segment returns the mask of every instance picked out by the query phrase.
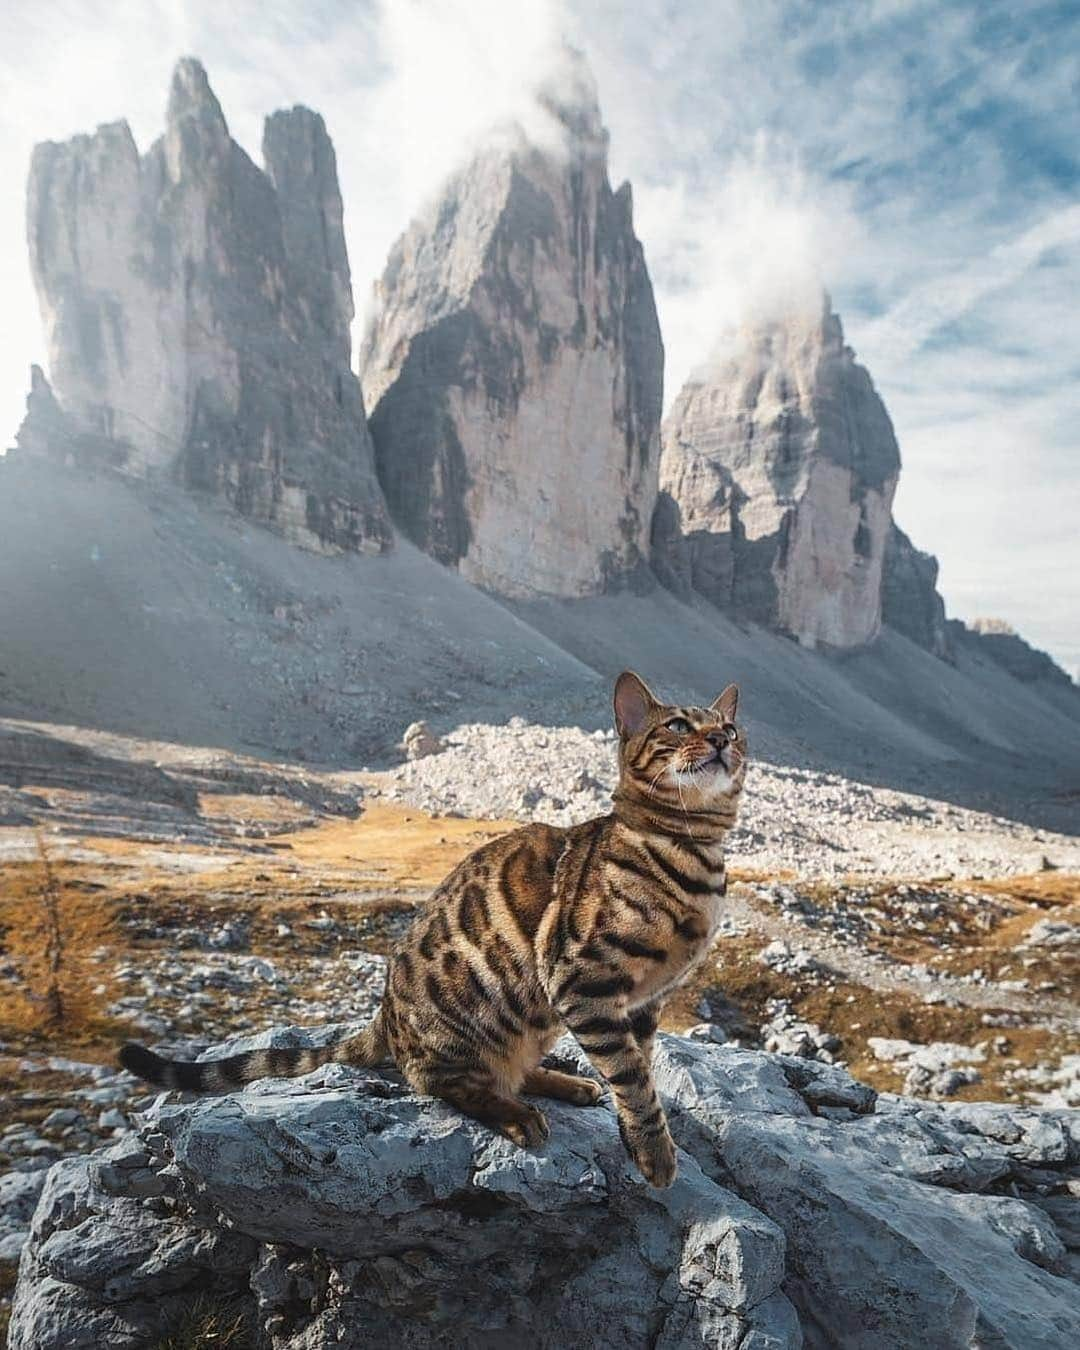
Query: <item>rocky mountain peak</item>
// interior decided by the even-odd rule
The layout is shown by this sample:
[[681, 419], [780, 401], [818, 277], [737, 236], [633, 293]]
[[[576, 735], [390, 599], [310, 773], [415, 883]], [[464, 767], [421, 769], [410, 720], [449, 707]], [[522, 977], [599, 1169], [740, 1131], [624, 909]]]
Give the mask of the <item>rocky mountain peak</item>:
[[178, 60], [172, 75], [166, 113], [166, 125], [171, 128], [186, 120], [195, 120], [226, 135], [228, 130], [220, 104], [210, 85], [206, 71], [201, 62], [192, 55]]
[[176, 183], [183, 174], [186, 166], [190, 169], [204, 162], [228, 156], [233, 145], [222, 109], [210, 86], [206, 72], [201, 63], [195, 57], [184, 57], [177, 63], [172, 77], [166, 111], [166, 127], [163, 143], [166, 166], [171, 180]]
[[702, 399], [715, 404], [707, 390], [721, 391], [726, 408], [742, 424], [766, 430], [769, 438], [764, 448], [751, 437], [738, 446], [736, 463], [750, 463], [763, 453], [778, 477], [808, 473], [814, 460], [793, 454], [793, 438], [805, 433], [808, 449], [832, 462], [858, 472], [861, 481], [877, 488], [900, 471], [900, 455], [891, 420], [868, 375], [845, 340], [842, 323], [827, 293], [820, 292], [815, 304], [801, 303], [737, 328], [698, 375], [689, 381], [678, 401], [685, 406]]
[[745, 324], [730, 336], [712, 360], [686, 382], [665, 422], [660, 484], [663, 496], [652, 536], [657, 569], [670, 585], [697, 590], [721, 607], [792, 634], [808, 646], [855, 647], [872, 639], [880, 626], [882, 568], [900, 459], [892, 423], [867, 371], [857, 362], [826, 294], [815, 303]]
[[381, 480], [398, 523], [416, 543], [482, 586], [513, 597], [591, 595], [612, 586], [644, 562], [657, 481], [662, 380], [662, 346], [652, 292], [627, 193], [613, 193], [607, 174], [606, 142], [592, 79], [579, 56], [541, 97], [570, 132], [570, 149], [519, 133], [481, 149], [396, 243], [377, 289], [375, 309], [361, 353], [361, 371]]
[[583, 52], [565, 42], [551, 67], [540, 81], [537, 91], [537, 103], [556, 120], [566, 132], [568, 152], [606, 155], [609, 141], [608, 133], [603, 123], [595, 77]]
[[321, 115], [298, 105], [290, 110], [273, 112], [265, 121], [262, 148], [265, 169], [274, 186], [281, 218], [284, 247], [297, 279], [297, 295], [308, 315], [335, 348], [342, 363], [348, 365], [351, 358], [351, 328], [354, 306], [349, 263], [345, 244], [342, 203], [334, 148]]
[[[28, 228], [32, 270], [46, 333], [52, 391], [66, 430], [64, 452], [110, 462], [137, 476], [168, 475], [229, 501], [239, 511], [313, 547], [382, 548], [391, 540], [358, 383], [349, 367], [352, 300], [333, 150], [321, 118], [301, 108], [278, 114], [267, 124], [265, 173], [230, 139], [224, 117], [199, 61], [185, 57], [173, 73], [165, 133], [141, 158], [124, 122], [34, 151], [28, 190]], [[43, 396], [33, 399], [20, 445], [56, 438], [60, 424]]]

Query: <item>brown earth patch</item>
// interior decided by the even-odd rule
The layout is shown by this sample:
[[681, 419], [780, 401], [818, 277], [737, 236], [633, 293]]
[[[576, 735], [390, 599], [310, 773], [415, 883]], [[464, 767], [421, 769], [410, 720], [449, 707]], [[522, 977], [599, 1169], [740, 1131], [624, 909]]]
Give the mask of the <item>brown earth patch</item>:
[[[829, 972], [829, 951], [821, 947], [818, 928], [799, 931], [798, 940], [820, 957], [824, 970], [805, 976], [780, 973], [758, 959], [769, 938], [760, 932], [718, 939], [711, 958], [666, 1006], [663, 1026], [679, 1032], [703, 1019], [697, 1007], [703, 996], [715, 1007], [725, 1008], [719, 1019], [729, 1034], [753, 1045], [753, 1031], [768, 1020], [770, 1001], [785, 999], [797, 1016], [841, 1038], [838, 1054], [855, 1076], [880, 1090], [901, 1091], [904, 1074], [874, 1057], [867, 1042], [873, 1037], [900, 1038], [919, 1043], [942, 1041], [985, 1049], [985, 1058], [976, 1064], [982, 1079], [957, 1091], [956, 1100], [1023, 1100], [1024, 1092], [1009, 1076], [1011, 1072], [1059, 1062], [1064, 1055], [1080, 1053], [1080, 1020], [1043, 1015], [1037, 1006], [1021, 1009], [1005, 990], [1000, 1001], [970, 1006], [926, 1001], [908, 990], [876, 987]], [[963, 975], [980, 967], [988, 978], [1026, 978], [1036, 994], [1039, 979], [1052, 977], [1055, 997], [1078, 990], [1076, 958], [1060, 950], [1017, 954], [1018, 946], [1034, 924], [1051, 912], [1054, 917], [1080, 922], [1074, 900], [1080, 878], [1059, 876], [1048, 885], [1041, 876], [1004, 879], [987, 887], [996, 904], [987, 923], [982, 910], [958, 920], [959, 933], [941, 932], [957, 948], [944, 951], [904, 932], [897, 909], [897, 931], [868, 936], [864, 948], [885, 952], [903, 976], [905, 967], [917, 961]], [[820, 883], [796, 888], [826, 909], [844, 904], [844, 884]], [[887, 918], [899, 883], [885, 881], [873, 887], [875, 905]], [[750, 895], [750, 908], [776, 914], [769, 906]], [[974, 882], [953, 883], [960, 892], [975, 890]], [[871, 888], [861, 879], [855, 884], [864, 895]]]

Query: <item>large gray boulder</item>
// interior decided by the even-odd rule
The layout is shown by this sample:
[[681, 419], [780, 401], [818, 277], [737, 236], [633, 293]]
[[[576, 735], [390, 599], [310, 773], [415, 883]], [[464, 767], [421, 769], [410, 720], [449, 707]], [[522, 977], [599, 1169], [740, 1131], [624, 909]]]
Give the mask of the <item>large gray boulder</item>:
[[845, 343], [840, 321], [824, 296], [819, 307], [800, 308], [739, 330], [720, 355], [686, 382], [664, 423], [659, 506], [653, 528], [654, 566], [669, 585], [698, 592], [722, 609], [786, 632], [808, 646], [855, 647], [871, 641], [880, 628], [882, 571], [900, 459], [890, 418], [868, 375]]
[[[1080, 1342], [1080, 1307], [1066, 1247], [1078, 1244], [1075, 1204], [1065, 1190], [1080, 1161], [1080, 1113], [940, 1105], [876, 1096], [837, 1067], [661, 1036], [656, 1069], [680, 1147], [680, 1178], [668, 1192], [651, 1191], [627, 1162], [608, 1104], [582, 1110], [545, 1102], [553, 1133], [542, 1151], [523, 1152], [439, 1103], [414, 1096], [392, 1075], [331, 1066], [295, 1081], [266, 1080], [239, 1094], [152, 1109], [135, 1132], [94, 1156], [66, 1159], [49, 1173], [22, 1259], [12, 1318], [12, 1350], [144, 1346], [165, 1334], [197, 1297], [245, 1310], [273, 1350], [344, 1346], [728, 1347], [751, 1350], [821, 1347], [1062, 1347]], [[303, 1033], [280, 1030], [232, 1045], [302, 1042]], [[568, 1039], [558, 1055], [581, 1064]]]
[[395, 244], [376, 292], [376, 306], [361, 353], [361, 372], [381, 482], [396, 520], [411, 540], [476, 583], [508, 597], [579, 596], [601, 592], [645, 562], [658, 473], [663, 353], [652, 290], [633, 224], [629, 184], [612, 191], [607, 172], [607, 141], [591, 76], [580, 57], [568, 52], [564, 76], [541, 92], [537, 114], [544, 127], [539, 141], [510, 126], [445, 185], [438, 199]]
[[243, 1298], [270, 1346], [283, 1347], [452, 1346], [711, 1346], [788, 1350], [802, 1343], [793, 1309], [778, 1289], [784, 1273], [784, 1239], [775, 1224], [705, 1176], [689, 1157], [675, 1186], [660, 1196], [629, 1165], [608, 1108], [577, 1109], [550, 1103], [551, 1141], [540, 1153], [525, 1153], [437, 1102], [415, 1097], [393, 1079], [332, 1066], [298, 1082], [264, 1082], [239, 1095], [153, 1111], [139, 1132], [95, 1156], [61, 1162], [49, 1175], [21, 1267], [9, 1343], [18, 1350], [143, 1347], [165, 1334], [201, 1291], [212, 1302]]
[[185, 58], [173, 74], [164, 135], [141, 157], [126, 121], [102, 126], [93, 134], [36, 146], [31, 163], [27, 204], [30, 259], [47, 340], [51, 396], [37, 376], [19, 446], [108, 462], [135, 476], [169, 475], [228, 500], [238, 511], [310, 546], [378, 550], [390, 541], [388, 518], [376, 477], [359, 384], [350, 369], [351, 290], [334, 153], [321, 117], [301, 107], [274, 114], [266, 124], [263, 172], [232, 139], [201, 64]]
[[[1065, 1190], [1080, 1174], [1080, 1112], [1025, 1110], [987, 1104], [940, 1106], [905, 1098], [879, 1097], [868, 1114], [865, 1091], [841, 1070], [811, 1062], [717, 1049], [669, 1038], [657, 1068], [661, 1092], [671, 1105], [673, 1135], [713, 1179], [731, 1186], [783, 1229], [788, 1243], [784, 1291], [796, 1306], [807, 1347], [903, 1350], [914, 1345], [1060, 1350], [1080, 1339], [1079, 1260], [1066, 1249], [1077, 1245], [1075, 1215], [1080, 1199]], [[1075, 1217], [1057, 1226], [1045, 1207], [1050, 1189], [1061, 1189], [1060, 1205]], [[1037, 1189], [1018, 1199], [1034, 1178]]]

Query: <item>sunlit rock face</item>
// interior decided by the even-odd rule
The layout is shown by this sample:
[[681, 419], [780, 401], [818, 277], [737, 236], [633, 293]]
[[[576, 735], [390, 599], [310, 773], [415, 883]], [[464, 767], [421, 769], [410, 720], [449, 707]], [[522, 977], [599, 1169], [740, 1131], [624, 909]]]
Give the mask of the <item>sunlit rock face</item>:
[[661, 575], [742, 616], [783, 630], [808, 646], [855, 647], [871, 641], [880, 628], [882, 569], [900, 460], [891, 420], [868, 374], [845, 344], [840, 321], [824, 298], [821, 305], [742, 329], [719, 358], [685, 384], [665, 421], [660, 481], [661, 499], [653, 531], [654, 564]]
[[78, 435], [108, 446], [108, 457], [136, 476], [175, 475], [189, 486], [223, 496], [241, 512], [310, 545], [379, 550], [391, 539], [388, 518], [376, 477], [359, 384], [349, 369], [352, 300], [334, 152], [320, 116], [300, 107], [274, 114], [266, 123], [263, 172], [233, 140], [200, 63], [186, 58], [175, 68], [164, 135], [141, 157], [126, 122], [115, 123], [63, 143], [40, 144], [33, 154], [28, 191], [28, 233], [32, 268], [46, 334], [51, 382], [57, 404]]
[[568, 58], [568, 70], [540, 96], [550, 134], [537, 141], [512, 127], [446, 184], [439, 199], [396, 243], [377, 289], [376, 306], [362, 352], [361, 370], [380, 479], [397, 523], [416, 543], [478, 584], [510, 597], [589, 595], [603, 591], [644, 563], [657, 484], [663, 353], [651, 286], [633, 224], [629, 185], [612, 191], [607, 174], [607, 144], [591, 77], [579, 58]]

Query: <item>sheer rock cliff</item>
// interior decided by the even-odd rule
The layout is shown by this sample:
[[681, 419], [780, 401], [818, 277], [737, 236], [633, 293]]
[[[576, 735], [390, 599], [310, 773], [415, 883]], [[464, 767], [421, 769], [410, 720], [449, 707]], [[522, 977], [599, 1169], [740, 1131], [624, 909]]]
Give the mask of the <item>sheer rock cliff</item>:
[[937, 589], [939, 566], [936, 557], [916, 548], [908, 536], [893, 522], [886, 543], [882, 589], [882, 616], [884, 622], [938, 657], [949, 659], [951, 647], [943, 599]]
[[[137, 477], [166, 475], [227, 500], [240, 512], [310, 546], [380, 551], [392, 537], [376, 474], [359, 383], [349, 368], [352, 300], [334, 152], [321, 117], [301, 107], [276, 113], [266, 121], [263, 172], [232, 138], [201, 64], [190, 58], [180, 61], [173, 76], [164, 135], [141, 157], [125, 121], [34, 150], [28, 188], [28, 233], [32, 271], [45, 329], [53, 404], [50, 409], [39, 377], [19, 445], [105, 459]], [[63, 414], [68, 435], [59, 435], [55, 410]]]
[[563, 79], [539, 97], [547, 134], [531, 141], [519, 127], [510, 127], [449, 181], [438, 200], [396, 243], [377, 289], [376, 307], [362, 351], [361, 372], [381, 481], [396, 521], [413, 541], [484, 588], [515, 598], [589, 595], [617, 584], [645, 562], [658, 473], [663, 353], [651, 285], [634, 228], [629, 184], [612, 191], [607, 172], [607, 140], [590, 75], [581, 59], [571, 58]]

